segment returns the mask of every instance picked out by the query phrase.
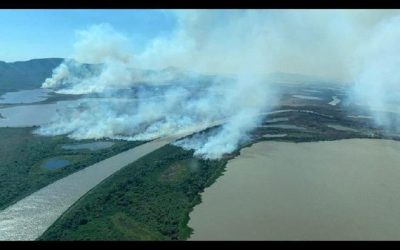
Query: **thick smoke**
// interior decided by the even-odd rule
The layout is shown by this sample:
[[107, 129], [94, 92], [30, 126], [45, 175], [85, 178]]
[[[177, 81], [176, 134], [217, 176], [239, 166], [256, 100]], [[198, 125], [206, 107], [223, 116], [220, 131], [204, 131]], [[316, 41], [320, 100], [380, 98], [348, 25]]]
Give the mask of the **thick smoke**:
[[[136, 56], [146, 68], [161, 68], [171, 66], [182, 68], [190, 67], [202, 72], [231, 74], [236, 72], [248, 63], [255, 67], [249, 72], [263, 74], [274, 72], [283, 72], [298, 73], [338, 80], [352, 81], [352, 73], [348, 67], [352, 63], [354, 52], [364, 41], [370, 39], [370, 31], [381, 22], [399, 14], [399, 10], [258, 10], [194, 11], [176, 11], [179, 27], [172, 36], [155, 38], [149, 45], [145, 51]], [[257, 60], [244, 63], [243, 58], [252, 53], [257, 53]]]
[[[261, 113], [269, 109], [277, 100], [264, 76], [259, 74], [261, 69], [268, 69], [268, 57], [258, 52], [265, 50], [262, 40], [256, 37], [266, 36], [261, 31], [262, 26], [253, 26], [246, 17], [245, 23], [232, 19], [224, 26], [206, 29], [201, 36], [189, 35], [195, 27], [202, 26], [207, 17], [199, 15], [188, 28], [187, 22], [180, 23], [175, 35], [170, 41], [162, 41], [163, 53], [154, 53], [160, 48], [154, 44], [160, 44], [162, 39], [156, 38], [143, 53], [135, 55], [130, 52], [126, 45], [127, 39], [108, 25], [99, 25], [93, 26], [84, 31], [80, 31], [72, 58], [66, 61], [53, 71], [53, 76], [43, 83], [43, 87], [55, 89], [57, 93], [80, 94], [96, 93], [95, 98], [87, 98], [67, 112], [59, 113], [49, 125], [41, 127], [37, 132], [46, 135], [65, 134], [76, 139], [99, 138], [119, 138], [131, 140], [148, 140], [173, 134], [199, 124], [210, 124], [216, 121], [223, 121], [222, 127], [212, 130], [212, 134], [203, 133], [201, 138], [195, 137], [179, 141], [175, 144], [190, 149], [194, 149], [196, 155], [206, 158], [214, 159], [233, 151], [245, 140], [247, 135], [261, 120]], [[214, 60], [212, 52], [208, 58], [194, 56], [209, 52], [210, 45], [223, 48], [225, 41], [222, 37], [236, 39], [230, 46], [241, 59], [241, 64], [236, 64], [234, 77], [210, 76], [194, 73]], [[186, 66], [186, 70], [171, 68], [160, 69], [159, 65], [171, 63], [164, 53], [171, 54], [171, 60], [186, 60], [189, 54], [193, 56]], [[155, 70], [142, 70], [151, 62], [156, 60], [163, 63], [153, 63]], [[228, 62], [231, 57], [230, 50], [218, 52], [225, 55]], [[183, 20], [191, 15], [184, 15]], [[239, 29], [233, 27], [239, 24]]]
[[[278, 95], [266, 79], [267, 73], [278, 72], [300, 73], [355, 83], [349, 94], [353, 100], [373, 110], [386, 108], [398, 101], [399, 59], [399, 50], [397, 46], [399, 39], [398, 10], [249, 10], [219, 10], [201, 11], [183, 10], [173, 12], [177, 19], [177, 27], [170, 35], [153, 38], [142, 51], [135, 51], [133, 44], [127, 37], [106, 24], [96, 25], [77, 33], [77, 40], [71, 58], [54, 70], [53, 75], [42, 84], [44, 88], [53, 88], [58, 93], [79, 94], [95, 93], [97, 98], [88, 98], [78, 107], [67, 113], [60, 113], [51, 124], [37, 130], [43, 134], [66, 134], [76, 139], [109, 137], [137, 140], [147, 140], [172, 134], [200, 123], [210, 123], [221, 120], [225, 123], [220, 127], [174, 143], [188, 149], [194, 149], [196, 155], [206, 158], [218, 158], [235, 150], [239, 144], [245, 141], [250, 130], [259, 124], [262, 118], [261, 114], [277, 103]], [[374, 112], [377, 122], [392, 127], [389, 116]]]
[[[255, 79], [249, 76], [239, 80], [225, 93], [228, 97], [223, 105], [236, 111], [231, 114], [226, 124], [215, 133], [206, 134], [202, 136], [191, 137], [186, 139], [180, 140], [174, 144], [187, 149], [195, 149], [194, 154], [200, 156], [213, 159], [217, 158], [226, 153], [231, 153], [238, 147], [240, 143], [246, 141], [246, 135], [263, 120], [262, 112], [271, 108], [268, 104], [276, 103], [277, 99], [277, 95], [271, 87], [268, 92], [266, 87], [260, 79]], [[203, 136], [207, 137], [206, 141]], [[243, 93], [248, 93], [247, 95]]]
[[[131, 64], [131, 54], [129, 50], [129, 43], [127, 38], [114, 30], [110, 25], [104, 24], [91, 26], [86, 30], [77, 31], [77, 36], [78, 40], [74, 45], [74, 52], [71, 59], [64, 62], [53, 71], [52, 77], [46, 79], [42, 86], [45, 88], [57, 88], [59, 93], [72, 94], [82, 94], [96, 92], [104, 92], [113, 88], [120, 88], [129, 87], [131, 82], [135, 80], [136, 73], [128, 69]], [[82, 65], [82, 63], [98, 65], [97, 70], [93, 67]]]
[[367, 109], [375, 119], [376, 123], [381, 126], [390, 131], [395, 131], [400, 129], [400, 120], [396, 119], [396, 116], [390, 113], [400, 113], [400, 16], [396, 16], [383, 21], [372, 30], [370, 38], [361, 44], [355, 56], [353, 68], [354, 78], [355, 83], [352, 87], [351, 95], [354, 102], [367, 108]]

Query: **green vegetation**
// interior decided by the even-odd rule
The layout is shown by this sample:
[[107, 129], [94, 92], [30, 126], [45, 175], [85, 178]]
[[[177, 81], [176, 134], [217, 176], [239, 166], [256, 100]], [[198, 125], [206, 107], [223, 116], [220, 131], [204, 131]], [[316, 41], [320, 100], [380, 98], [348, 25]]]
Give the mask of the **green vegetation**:
[[187, 225], [190, 212], [196, 204], [200, 203], [200, 194], [205, 188], [213, 183], [223, 172], [228, 159], [213, 161], [193, 158], [193, 153], [171, 145], [167, 145], [151, 153], [126, 167], [113, 175], [84, 196], [65, 213], [41, 236], [39, 240], [183, 240], [189, 237], [192, 230]]
[[[140, 144], [140, 142], [114, 141], [116, 142], [111, 148], [96, 151], [84, 150], [66, 150], [62, 149], [62, 144], [76, 143], [77, 141], [64, 136], [44, 137], [31, 134], [34, 128], [0, 128], [0, 208], [2, 209], [41, 188], [63, 177], [83, 168]], [[62, 169], [50, 170], [46, 169], [40, 166], [47, 159], [59, 156], [68, 160], [72, 163]], [[78, 143], [90, 142], [94, 140], [85, 140]]]

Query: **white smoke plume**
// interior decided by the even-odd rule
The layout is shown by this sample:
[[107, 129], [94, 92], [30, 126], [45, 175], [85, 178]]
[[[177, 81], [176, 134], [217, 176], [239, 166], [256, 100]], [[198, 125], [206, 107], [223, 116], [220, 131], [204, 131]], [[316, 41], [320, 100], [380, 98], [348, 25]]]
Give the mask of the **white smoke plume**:
[[[267, 110], [276, 102], [276, 98], [264, 76], [259, 73], [262, 69], [268, 69], [268, 57], [258, 51], [265, 49], [261, 39], [266, 34], [260, 33], [262, 26], [253, 26], [246, 18], [246, 25], [242, 23], [240, 30], [233, 28], [237, 22], [231, 18], [230, 29], [210, 29], [200, 37], [187, 35], [192, 31], [185, 25], [179, 26], [176, 36], [162, 46], [170, 55], [174, 55], [176, 60], [185, 60], [190, 55], [199, 55], [208, 52], [211, 45], [223, 46], [223, 36], [239, 40], [234, 42], [237, 55], [241, 57], [241, 64], [236, 65], [234, 78], [207, 76], [195, 73], [198, 69], [214, 60], [211, 53], [208, 59], [203, 56], [199, 58], [192, 57], [192, 61], [187, 65], [188, 71], [171, 68], [153, 71], [137, 69], [158, 58], [159, 66], [169, 61], [164, 55], [155, 53], [160, 48], [153, 45], [162, 39], [157, 39], [141, 54], [134, 56], [126, 49], [125, 38], [108, 25], [93, 26], [85, 31], [81, 31], [71, 60], [67, 60], [55, 70], [53, 76], [44, 82], [43, 87], [53, 88], [60, 93], [78, 94], [97, 93], [96, 98], [87, 98], [68, 112], [58, 114], [51, 124], [39, 128], [37, 132], [44, 135], [65, 134], [75, 139], [98, 138], [119, 138], [131, 140], [148, 140], [173, 134], [201, 123], [210, 123], [224, 119], [224, 124], [211, 135], [204, 134], [205, 138], [200, 139], [206, 142], [201, 145], [197, 143], [197, 137], [180, 141], [175, 144], [195, 150], [196, 155], [206, 158], [214, 159], [235, 150], [248, 134], [262, 119], [260, 113]], [[91, 68], [81, 63], [94, 63], [97, 67]], [[226, 50], [222, 52], [228, 59], [233, 56]], [[182, 48], [182, 54], [170, 48]], [[203, 17], [197, 20], [199, 24], [207, 18]], [[249, 36], [239, 36], [246, 31]], [[212, 35], [223, 30], [224, 34]], [[181, 34], [185, 34], [184, 40]]]
[[[353, 67], [354, 79], [355, 83], [352, 87], [351, 91], [351, 96], [354, 102], [365, 107], [374, 118], [375, 122], [379, 125], [390, 131], [400, 130], [400, 120], [396, 116], [400, 115], [400, 15], [383, 20], [383, 21], [372, 30], [370, 36], [359, 48], [355, 56]], [[391, 113], [395, 113], [392, 117]]]
[[176, 11], [179, 27], [172, 36], [158, 38], [153, 40], [144, 52], [136, 56], [146, 68], [161, 68], [171, 66], [184, 68], [188, 65], [193, 69], [203, 72], [232, 74], [246, 65], [243, 59], [252, 47], [262, 60], [250, 62], [253, 67], [250, 72], [262, 74], [274, 72], [290, 72], [348, 81], [352, 80], [352, 73], [349, 68], [354, 52], [365, 40], [370, 38], [370, 30], [384, 20], [400, 14], [400, 10], [244, 10], [202, 10], [198, 11], [188, 10]]
[[[109, 137], [137, 140], [146, 140], [168, 135], [199, 123], [225, 120], [224, 126], [180, 141], [175, 144], [188, 149], [194, 149], [196, 155], [206, 158], [218, 158], [235, 150], [246, 138], [250, 130], [259, 124], [262, 118], [259, 114], [266, 111], [276, 104], [279, 96], [266, 79], [267, 73], [279, 71], [321, 76], [356, 83], [349, 94], [365, 106], [389, 107], [388, 101], [397, 101], [398, 94], [394, 91], [398, 85], [398, 23], [395, 17], [399, 15], [399, 10], [198, 10], [173, 11], [177, 19], [177, 26], [172, 35], [157, 37], [146, 45], [144, 51], [134, 51], [130, 39], [107, 24], [96, 25], [80, 32], [71, 57], [53, 71], [53, 76], [43, 83], [43, 87], [55, 89], [59, 93], [79, 94], [96, 93], [98, 98], [89, 98], [78, 108], [66, 114], [59, 114], [52, 123], [39, 129], [42, 134], [66, 134], [76, 139]], [[387, 117], [380, 117], [376, 120], [384, 121]]]
[[277, 103], [278, 95], [275, 90], [266, 86], [266, 83], [259, 79], [248, 76], [238, 80], [231, 86], [229, 86], [229, 90], [224, 93], [227, 97], [222, 105], [230, 108], [233, 112], [227, 113], [229, 118], [224, 126], [217, 131], [217, 133], [213, 132], [203, 135], [207, 137], [206, 140], [200, 136], [190, 137], [176, 142], [175, 144], [186, 149], [194, 149], [194, 155], [200, 156], [205, 158], [216, 159], [226, 153], [230, 153], [237, 149], [240, 143], [246, 141], [248, 133], [256, 126], [260, 124], [263, 118], [262, 113], [270, 109], [272, 104]]
[[[96, 92], [104, 92], [113, 88], [121, 88], [128, 87], [133, 80], [137, 77], [133, 71], [128, 70], [131, 60], [131, 54], [129, 48], [129, 40], [124, 36], [116, 31], [108, 24], [90, 26], [87, 30], [81, 30], [77, 32], [77, 41], [74, 45], [74, 52], [71, 59], [64, 62], [53, 71], [52, 77], [46, 79], [42, 86], [45, 88], [54, 88], [59, 89], [58, 93], [73, 94], [82, 94]], [[82, 63], [98, 65], [97, 73], [93, 67], [85, 67]]]

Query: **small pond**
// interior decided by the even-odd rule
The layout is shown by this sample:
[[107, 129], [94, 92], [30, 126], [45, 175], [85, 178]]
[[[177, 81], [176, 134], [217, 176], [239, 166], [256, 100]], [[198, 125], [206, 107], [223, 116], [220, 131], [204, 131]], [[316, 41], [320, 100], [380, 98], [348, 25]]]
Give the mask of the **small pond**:
[[64, 159], [58, 158], [52, 158], [50, 159], [49, 159], [42, 164], [42, 167], [48, 169], [57, 169], [62, 168], [70, 164], [70, 161]]

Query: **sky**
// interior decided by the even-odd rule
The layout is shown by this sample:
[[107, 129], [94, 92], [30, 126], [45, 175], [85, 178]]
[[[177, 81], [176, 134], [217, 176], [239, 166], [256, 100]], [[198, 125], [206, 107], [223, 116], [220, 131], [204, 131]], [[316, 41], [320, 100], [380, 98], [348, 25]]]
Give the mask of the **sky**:
[[176, 24], [176, 19], [171, 11], [165, 10], [6, 10], [2, 9], [0, 12], [0, 61], [12, 62], [15, 61], [22, 61], [36, 58], [65, 57], [71, 54], [74, 41], [76, 36], [75, 31], [84, 29], [91, 25], [102, 23], [108, 23], [116, 28], [133, 42], [133, 49], [139, 52], [144, 49], [145, 43], [157, 36], [167, 36], [173, 29]]
[[[236, 74], [240, 71], [255, 74], [262, 74], [274, 72], [289, 72], [324, 77], [343, 81], [352, 80], [355, 71], [359, 70], [370, 53], [376, 53], [373, 57], [384, 55], [397, 55], [383, 50], [397, 49], [399, 27], [396, 20], [400, 19], [400, 10], [228, 10], [91, 10], [0, 10], [0, 60], [8, 62], [53, 57], [73, 58], [81, 62], [92, 63], [93, 59], [100, 60], [110, 59], [118, 55], [130, 60], [133, 67], [151, 69], [162, 69], [171, 66], [198, 72], [215, 74]], [[110, 52], [115, 54], [106, 56]]]

